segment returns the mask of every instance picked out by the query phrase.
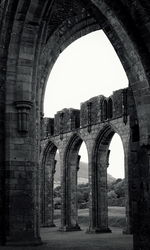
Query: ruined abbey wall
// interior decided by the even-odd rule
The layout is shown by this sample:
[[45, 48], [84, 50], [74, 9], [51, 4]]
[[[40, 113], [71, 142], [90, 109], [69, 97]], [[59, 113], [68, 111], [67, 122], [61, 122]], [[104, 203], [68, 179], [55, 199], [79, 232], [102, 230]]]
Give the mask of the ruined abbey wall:
[[[78, 164], [78, 150], [83, 140], [85, 140], [89, 157], [89, 173], [91, 177], [91, 184], [93, 192], [91, 193], [90, 228], [100, 230], [103, 223], [103, 231], [107, 230], [107, 216], [101, 216], [105, 210], [100, 209], [99, 202], [105, 199], [101, 192], [94, 196], [95, 191], [101, 180], [96, 169], [98, 165], [104, 166], [108, 144], [116, 128], [120, 132], [119, 123], [125, 129], [130, 126], [129, 144], [124, 143], [127, 149], [128, 177], [129, 207], [128, 212], [133, 223], [133, 250], [150, 250], [150, 186], [150, 93], [150, 20], [149, 16], [150, 4], [149, 0], [68, 0], [29, 0], [6, 0], [0, 2], [0, 124], [0, 227], [4, 230], [0, 230], [0, 245], [34, 245], [41, 244], [40, 231], [40, 167], [40, 153], [42, 153], [41, 138], [45, 144], [49, 137], [55, 139], [46, 149], [54, 152], [59, 147], [60, 154], [62, 161], [62, 166], [66, 166], [66, 172], [61, 174], [64, 182], [73, 171], [74, 166]], [[61, 52], [75, 40], [100, 28], [104, 32], [114, 48], [125, 70], [131, 91], [128, 95], [132, 97], [132, 101], [128, 102], [127, 109], [122, 109], [122, 117], [113, 119], [111, 112], [106, 117], [106, 112], [101, 117], [97, 108], [90, 104], [94, 102], [98, 104], [97, 98], [83, 105], [80, 111], [67, 111], [56, 115], [56, 120], [47, 120], [49, 124], [43, 135], [43, 106], [47, 80], [56, 61]], [[69, 227], [75, 224], [76, 216], [73, 201], [75, 192], [71, 192], [73, 188], [69, 183], [63, 189], [64, 197], [71, 197], [71, 204], [64, 198], [64, 213], [62, 217], [62, 225]], [[99, 157], [101, 151], [105, 152], [103, 158]], [[104, 181], [105, 172], [103, 167], [102, 172]], [[63, 145], [67, 152], [63, 153]], [[73, 136], [69, 141], [69, 134]], [[72, 175], [72, 182], [76, 182]], [[77, 117], [80, 116], [80, 125]], [[68, 170], [71, 164], [72, 171]], [[100, 185], [98, 190], [103, 190]], [[106, 102], [104, 111], [106, 110]], [[69, 116], [73, 112], [72, 117]]]
[[[65, 109], [58, 111], [54, 118], [43, 118], [43, 124], [41, 146], [41, 173], [46, 172], [45, 177], [49, 171], [49, 180], [45, 179], [47, 184], [41, 185], [44, 187], [49, 185], [51, 179], [54, 178], [54, 172], [52, 172], [55, 166], [55, 156], [57, 148], [60, 154], [61, 168], [62, 203], [62, 216], [61, 227], [70, 230], [77, 227], [77, 202], [76, 197], [77, 183], [78, 153], [81, 145], [84, 140], [87, 148], [89, 171], [89, 179], [91, 191], [90, 204], [90, 221], [89, 230], [108, 231], [107, 184], [107, 174], [109, 146], [114, 133], [118, 133], [120, 136], [123, 144], [125, 160], [126, 191], [127, 215], [127, 226], [126, 231], [131, 232], [130, 218], [129, 211], [131, 211], [131, 206], [129, 209], [129, 202], [130, 198], [128, 190], [130, 184], [129, 182], [130, 178], [128, 170], [128, 153], [131, 129], [130, 120], [130, 115], [133, 103], [132, 91], [128, 88], [115, 91], [112, 96], [107, 98], [101, 95], [92, 98], [81, 104], [80, 110], [72, 109]], [[52, 191], [46, 189], [42, 192], [46, 194], [46, 203], [45, 207], [52, 207]], [[51, 217], [52, 213], [51, 209], [49, 209], [49, 221], [53, 221]], [[96, 203], [98, 203], [98, 210], [95, 212]], [[98, 197], [96, 201], [96, 193], [97, 193]], [[43, 212], [47, 217], [45, 210]], [[66, 185], [68, 191], [66, 191]]]

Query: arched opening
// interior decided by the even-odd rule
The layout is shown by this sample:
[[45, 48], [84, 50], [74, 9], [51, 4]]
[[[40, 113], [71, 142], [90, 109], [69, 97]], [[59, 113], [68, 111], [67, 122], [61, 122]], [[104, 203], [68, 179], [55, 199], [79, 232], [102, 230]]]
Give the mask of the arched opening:
[[[44, 111], [47, 116], [53, 116], [58, 110], [62, 110], [64, 108], [79, 108], [81, 102], [94, 96], [100, 94], [107, 95], [105, 96], [111, 95], [113, 90], [120, 88], [128, 86], [128, 80], [124, 70], [114, 49], [106, 36], [103, 31], [97, 31], [89, 34], [79, 39], [74, 42], [63, 51], [57, 60], [50, 75], [46, 90], [44, 102]], [[103, 106], [103, 118], [101, 119], [107, 120], [108, 118], [112, 118], [113, 112], [112, 101], [110, 97], [107, 103], [107, 99], [104, 99]]]
[[[120, 132], [120, 136], [123, 143], [121, 146], [124, 150], [124, 154], [123, 161], [124, 159], [125, 176], [125, 180], [121, 181], [119, 177], [116, 184], [114, 179], [113, 181], [116, 185], [116, 194], [113, 189], [113, 193], [108, 193], [109, 189], [108, 181], [111, 176], [107, 177], [107, 169], [109, 165], [109, 158], [111, 154], [110, 149], [110, 144], [113, 137], [115, 133], [119, 133], [112, 126], [108, 125], [101, 130], [96, 140], [94, 149], [93, 153], [92, 176], [91, 182], [93, 187], [92, 193], [93, 201], [92, 207], [93, 219], [91, 229], [100, 232], [110, 232], [109, 224], [112, 227], [114, 218], [111, 218], [111, 225], [110, 224], [108, 218], [108, 209], [109, 195], [112, 194], [112, 198], [116, 198], [122, 195], [121, 190], [123, 193], [123, 198], [113, 202], [122, 202], [126, 207], [126, 219], [123, 219], [122, 224], [126, 232], [131, 228], [130, 221], [130, 215], [129, 211], [131, 208], [129, 202], [129, 196], [128, 177], [129, 179], [128, 172], [128, 161], [127, 157], [128, 145], [128, 134]], [[115, 216], [115, 208], [109, 209], [109, 213], [110, 217]], [[125, 217], [124, 209], [120, 209], [120, 213], [121, 213], [120, 217]], [[118, 151], [117, 154], [119, 154], [120, 149], [120, 145], [121, 144], [117, 143], [117, 147]], [[119, 157], [117, 157], [118, 163], [119, 165]], [[116, 175], [119, 171], [116, 170]], [[122, 175], [123, 177], [123, 170]], [[115, 163], [116, 165], [116, 160]]]
[[[133, 75], [133, 82], [131, 83], [134, 88], [134, 94], [137, 107], [139, 115], [140, 125], [140, 134], [141, 138], [140, 145], [145, 145], [144, 141], [147, 142], [148, 136], [149, 120], [144, 119], [148, 117], [149, 111], [148, 105], [144, 109], [146, 102], [144, 96], [146, 96], [149, 91], [149, 85], [147, 84], [148, 74], [146, 70], [148, 67], [144, 69], [144, 62], [142, 62], [142, 55], [144, 58], [145, 53], [147, 49], [146, 46], [143, 49], [141, 45], [144, 40], [144, 36], [142, 30], [143, 29], [138, 29], [137, 25], [133, 23], [130, 30], [130, 20], [136, 20], [136, 8], [134, 9], [134, 4], [132, 11], [128, 13], [128, 7], [126, 13], [127, 13], [127, 17], [131, 17], [131, 19], [127, 20], [129, 22], [124, 21], [125, 15], [122, 15], [121, 19], [122, 10], [123, 4], [118, 5], [118, 9], [114, 3], [110, 3], [110, 7], [104, 2], [95, 1], [99, 9], [103, 14], [107, 21], [106, 23], [102, 22], [104, 27], [108, 28], [110, 25], [112, 29], [112, 32], [108, 31], [110, 37], [115, 40], [114, 43], [117, 42], [116, 48], [121, 51], [120, 54], [123, 53], [122, 60], [123, 62], [123, 58], [126, 64], [126, 69], [128, 69], [131, 81]], [[14, 74], [14, 78], [10, 81], [6, 81], [10, 83], [5, 85], [7, 90], [12, 88], [13, 90], [10, 96], [8, 94], [8, 97], [6, 109], [6, 113], [10, 113], [10, 108], [9, 99], [12, 101], [11, 105], [14, 104], [13, 96], [15, 92], [14, 85], [15, 79], [17, 80], [16, 84], [18, 88], [17, 96], [25, 100], [25, 103], [22, 102], [22, 106], [20, 111], [20, 107], [19, 108], [19, 113], [21, 112], [21, 118], [23, 119], [25, 115], [23, 110], [26, 109], [26, 103], [28, 96], [30, 100], [33, 96], [33, 100], [35, 100], [34, 95], [32, 95], [31, 90], [32, 89], [30, 83], [35, 83], [33, 75], [36, 75], [36, 66], [41, 58], [37, 59], [38, 55], [41, 55], [42, 51], [34, 53], [35, 47], [43, 49], [44, 45], [43, 44], [47, 37], [41, 38], [37, 35], [37, 31], [39, 27], [38, 19], [37, 17], [38, 11], [42, 6], [38, 5], [38, 2], [35, 4], [32, 2], [28, 13], [26, 8], [27, 15], [23, 15], [24, 22], [23, 20], [17, 18], [17, 10], [19, 12], [20, 8], [18, 8], [16, 3], [16, 16], [15, 12], [10, 19], [12, 21], [14, 16], [14, 20], [18, 22], [19, 20], [23, 23], [24, 27], [20, 25], [20, 30], [18, 39], [18, 43], [14, 42], [13, 38], [11, 41], [7, 55], [9, 60], [7, 64], [8, 66], [7, 72], [10, 72], [11, 65], [10, 61], [12, 60], [11, 54], [13, 50], [14, 56], [14, 65], [16, 65]], [[23, 77], [23, 71], [21, 77], [25, 85], [21, 84], [20, 86], [20, 67], [24, 71], [22, 65], [23, 61], [26, 62], [31, 61], [35, 60], [33, 59], [38, 60], [31, 63], [32, 67], [28, 67], [27, 71], [26, 76], [28, 75], [28, 77]], [[30, 146], [29, 151], [34, 145], [36, 149], [36, 140], [34, 140], [36, 137], [36, 133], [34, 133], [33, 140], [34, 142], [24, 139], [27, 144], [27, 147]], [[28, 34], [31, 33], [32, 29], [36, 29], [31, 38], [30, 45], [26, 40]], [[15, 145], [15, 137], [11, 139], [9, 133], [6, 135], [8, 136], [7, 141], [10, 141], [10, 145]], [[19, 54], [12, 49], [13, 42], [16, 46], [20, 45], [19, 53]], [[7, 154], [7, 151], [10, 151], [8, 146], [5, 154], [8, 155], [7, 162], [12, 163], [11, 154]], [[35, 201], [34, 203], [31, 196], [30, 201], [32, 206], [33, 212], [35, 208], [36, 210]], [[47, 16], [42, 23], [42, 14], [41, 16], [41, 26], [46, 24]], [[20, 152], [22, 153], [24, 149], [24, 145], [20, 144], [19, 148], [21, 148]], [[25, 154], [20, 155], [22, 162], [25, 161]], [[140, 224], [140, 233], [146, 225]], [[21, 208], [16, 217], [17, 219], [20, 213], [23, 217], [23, 211], [22, 213]], [[16, 185], [16, 190], [20, 191], [20, 184]], [[139, 43], [136, 41], [136, 37], [140, 37], [140, 42]], [[33, 213], [32, 218], [33, 224], [35, 217], [34, 212]], [[16, 22], [13, 26], [13, 31], [16, 29]], [[134, 24], [136, 28], [134, 33], [131, 32], [134, 27]], [[32, 163], [32, 156], [30, 156], [28, 160]], [[143, 114], [140, 115], [142, 108], [145, 110]], [[23, 226], [22, 235], [25, 235], [27, 231], [23, 232], [24, 228]], [[15, 33], [10, 31], [10, 35], [12, 35], [12, 38]], [[36, 37], [40, 42], [40, 44], [36, 43]], [[16, 218], [13, 222], [15, 225], [15, 222], [19, 224]], [[30, 189], [33, 190], [33, 186], [31, 182]], [[9, 125], [9, 121], [8, 119], [9, 131], [10, 131], [11, 125]], [[28, 225], [27, 218], [24, 225]], [[37, 237], [39, 233], [35, 234], [32, 231], [32, 235], [37, 235]], [[20, 200], [23, 201], [23, 199], [20, 194]], [[48, 33], [43, 31], [38, 33]], [[39, 111], [39, 107], [37, 107], [37, 112]], [[18, 139], [18, 146], [20, 141]], [[14, 163], [17, 165], [19, 162]], [[106, 2], [112, 2], [111, 0]], [[26, 50], [26, 56], [24, 53]], [[36, 83], [33, 88], [36, 87]], [[14, 109], [11, 112], [14, 113]], [[34, 121], [32, 125], [35, 125]], [[37, 159], [34, 156], [33, 159]], [[29, 216], [25, 216], [28, 218], [29, 220]], [[35, 229], [36, 227], [31, 226]], [[35, 67], [33, 71], [31, 70]], [[10, 42], [8, 41], [7, 45]], [[144, 204], [146, 205], [146, 201]], [[22, 89], [24, 92], [23, 94]], [[14, 10], [14, 8], [11, 9]], [[129, 49], [132, 48], [132, 50]], [[140, 86], [140, 88], [137, 87]], [[37, 164], [37, 162], [34, 163]], [[134, 42], [135, 39], [135, 44]], [[33, 51], [32, 49], [33, 46]], [[144, 125], [146, 126], [141, 126]], [[49, 8], [48, 9], [49, 12]], [[108, 21], [108, 25], [107, 24]], [[20, 40], [20, 44], [19, 43]], [[146, 217], [145, 218], [146, 221]]]
[[[63, 92], [59, 91], [61, 92], [61, 97]], [[122, 86], [121, 85], [121, 87], [122, 87]], [[66, 92], [67, 92], [67, 91], [66, 90]], [[64, 96], [63, 97], [64, 99]], [[70, 105], [69, 104], [69, 106], [70, 106]], [[73, 107], [74, 107], [74, 106], [73, 105]], [[62, 107], [61, 108], [62, 110]]]
[[[51, 142], [49, 142], [43, 152], [43, 157], [41, 167], [41, 216], [41, 226], [44, 227], [55, 227], [54, 219], [55, 199], [55, 187], [58, 186], [58, 181], [60, 186], [60, 166], [57, 166], [59, 157], [58, 150], [56, 146]], [[54, 180], [54, 177], [56, 181], [57, 180], [57, 184]], [[57, 173], [57, 179], [56, 177], [56, 171]], [[60, 203], [61, 205], [61, 200]], [[58, 225], [58, 220], [57, 223]]]
[[125, 155], [123, 145], [121, 138], [119, 134], [115, 133], [110, 142], [109, 148], [108, 151], [108, 157], [107, 161], [108, 165], [107, 170], [107, 187], [108, 209], [108, 226], [114, 229], [119, 228], [124, 230], [126, 227], [126, 211], [125, 213], [126, 208], [125, 207], [127, 202], [126, 199], [126, 191], [125, 189], [127, 188], [125, 184]]
[[47, 84], [44, 101], [44, 112], [46, 116], [54, 116], [55, 113], [63, 108], [70, 108], [70, 107], [79, 109], [80, 103], [85, 101], [92, 97], [96, 96], [101, 94], [107, 96], [111, 95], [114, 90], [126, 87], [128, 86], [128, 80], [124, 70], [118, 57], [113, 47], [106, 36], [102, 30], [99, 30], [82, 37], [71, 44], [61, 53], [53, 67]]
[[56, 168], [55, 166], [54, 180], [53, 178], [54, 182], [53, 197], [54, 201], [53, 203], [54, 207], [54, 226], [55, 224], [58, 228], [60, 227], [61, 215], [61, 203], [62, 205], [61, 198], [61, 168], [60, 159], [59, 150], [57, 149], [55, 157]]
[[[50, 83], [47, 86], [45, 100], [48, 100], [47, 104], [45, 103], [45, 110], [47, 115], [54, 114], [58, 110], [72, 106], [74, 108], [79, 108], [80, 102], [86, 98], [92, 97], [91, 95], [94, 84], [93, 83], [93, 76], [95, 76], [94, 80], [97, 86], [95, 89], [95, 95], [100, 94], [106, 94], [106, 96], [110, 95], [114, 89], [128, 86], [128, 81], [126, 75], [120, 62], [113, 48], [104, 34], [103, 31], [98, 31], [93, 33], [79, 39], [68, 47], [61, 55], [56, 62], [52, 72], [49, 79]], [[104, 60], [102, 60], [101, 71], [101, 75], [99, 72], [100, 64], [99, 66], [100, 58], [96, 50], [97, 59], [88, 59], [85, 53], [83, 58], [87, 61], [82, 61], [82, 66], [78, 72], [77, 71], [81, 56], [81, 52], [83, 49], [79, 49], [80, 43], [74, 52], [74, 56], [71, 55], [70, 61], [67, 54], [67, 59], [69, 63], [63, 69], [62, 65], [65, 65], [63, 56], [68, 50], [70, 55], [71, 54], [70, 50], [72, 46], [77, 43], [81, 40], [91, 39], [90, 36], [94, 34], [101, 34], [97, 41], [100, 48], [100, 41], [103, 36], [104, 40], [102, 49], [105, 54], [104, 58], [105, 58], [107, 63], [105, 65]], [[103, 100], [103, 110], [102, 119], [106, 120], [112, 118], [113, 114], [113, 106], [112, 99], [108, 98]], [[82, 97], [82, 93], [86, 92], [87, 88], [87, 79], [85, 79], [85, 74], [84, 69], [87, 73], [91, 71], [86, 68], [93, 69], [94, 63], [93, 65], [94, 60], [98, 69], [98, 75], [92, 72], [92, 79], [88, 74], [87, 78], [91, 81], [89, 84], [90, 88], [86, 94], [86, 95], [83, 94], [83, 99]], [[73, 226], [75, 229], [75, 224], [70, 221], [67, 221], [67, 215], [64, 215], [64, 219], [62, 225], [67, 224], [68, 228]], [[115, 63], [110, 61], [110, 50], [112, 58], [115, 58]], [[69, 79], [66, 89], [64, 85], [68, 82], [65, 80], [69, 77], [67, 76], [71, 76], [71, 79]], [[46, 111], [48, 106], [54, 107], [54, 111], [50, 110]], [[71, 68], [76, 68], [76, 74], [71, 73]], [[91, 50], [93, 54], [93, 49], [95, 46], [90, 44], [90, 48], [92, 47], [92, 51], [91, 49], [86, 50], [86, 52]], [[101, 87], [105, 86], [100, 93], [99, 83], [102, 82]], [[65, 210], [68, 205], [67, 201], [63, 205]], [[77, 89], [77, 96], [81, 98], [79, 101], [75, 94]], [[104, 52], [105, 44], [109, 45]], [[76, 61], [76, 65], [74, 67], [72, 63], [74, 61]], [[108, 66], [108, 62], [112, 62], [110, 68]], [[87, 62], [92, 62], [92, 66], [91, 64], [87, 66]], [[57, 73], [54, 72], [55, 67], [59, 67], [56, 71]], [[75, 79], [76, 75], [80, 77], [80, 79]], [[112, 65], [115, 65], [115, 69], [112, 70]], [[84, 76], [84, 81], [81, 76], [83, 72]], [[65, 70], [67, 71], [66, 77], [64, 74]], [[120, 68], [116, 68], [116, 62], [119, 67]], [[101, 79], [103, 71], [104, 75], [102, 79]], [[58, 88], [55, 92], [54, 87]], [[50, 105], [49, 100], [53, 101]], [[111, 67], [110, 75], [108, 73]], [[60, 64], [57, 64], [59, 61], [60, 58]], [[59, 79], [55, 76], [60, 76]], [[105, 56], [108, 55], [109, 59]], [[84, 92], [80, 89], [83, 88]], [[108, 75], [111, 78], [107, 78]], [[53, 98], [49, 98], [50, 95]], [[49, 91], [47, 90], [50, 86]], [[84, 87], [84, 82], [86, 84]], [[52, 93], [54, 89], [54, 94]], [[114, 85], [117, 83], [117, 86]], [[67, 187], [65, 191], [66, 193]]]
[[88, 163], [88, 158], [87, 149], [85, 144], [83, 140], [79, 152], [80, 161], [79, 164], [79, 168], [77, 174], [77, 193], [78, 211], [78, 223], [81, 227], [83, 229], [88, 228], [89, 224], [89, 188]]
[[80, 230], [80, 227], [78, 219], [78, 193], [77, 195], [78, 189], [77, 187], [78, 181], [77, 182], [78, 176], [78, 172], [80, 165], [81, 167], [80, 161], [80, 157], [79, 152], [81, 145], [83, 141], [76, 133], [70, 140], [67, 147], [64, 160], [65, 165], [64, 166], [63, 174], [62, 191], [62, 222], [61, 229], [67, 231], [73, 231]]

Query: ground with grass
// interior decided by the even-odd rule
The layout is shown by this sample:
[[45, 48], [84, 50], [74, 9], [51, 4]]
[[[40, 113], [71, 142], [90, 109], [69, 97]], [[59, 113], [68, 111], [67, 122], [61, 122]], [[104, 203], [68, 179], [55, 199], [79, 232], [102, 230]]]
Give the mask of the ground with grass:
[[[115, 227], [124, 228], [125, 226], [125, 221], [126, 223], [125, 216], [125, 208], [123, 207], [109, 207], [108, 210], [108, 221], [109, 227]], [[89, 210], [87, 209], [79, 209], [78, 212], [78, 221], [79, 225], [83, 226], [84, 227], [88, 227], [89, 223]], [[57, 224], [59, 223], [60, 215], [60, 210], [55, 210], [55, 219], [57, 220]]]

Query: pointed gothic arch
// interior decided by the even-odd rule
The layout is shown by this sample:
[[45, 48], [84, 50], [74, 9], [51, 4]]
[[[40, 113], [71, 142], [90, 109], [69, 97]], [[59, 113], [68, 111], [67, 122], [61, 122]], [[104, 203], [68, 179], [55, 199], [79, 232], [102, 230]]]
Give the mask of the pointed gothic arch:
[[73, 231], [80, 230], [80, 226], [78, 224], [78, 218], [77, 209], [78, 211], [77, 204], [77, 173], [79, 165], [80, 158], [78, 154], [80, 148], [83, 141], [79, 135], [78, 134], [74, 134], [70, 139], [66, 148], [66, 150], [64, 156], [64, 163], [63, 184], [63, 189], [62, 193], [64, 198], [63, 199], [64, 203], [62, 205], [62, 209], [63, 213], [62, 218], [62, 230], [65, 228], [66, 231], [69, 230]]
[[[95, 27], [100, 26], [107, 35], [114, 47], [126, 71], [134, 97], [139, 127], [138, 142], [130, 142], [130, 150], [132, 153], [131, 162], [135, 161], [134, 183], [133, 190], [140, 195], [134, 201], [135, 223], [134, 227], [135, 231], [134, 236], [134, 249], [138, 249], [150, 247], [149, 235], [150, 227], [147, 221], [149, 218], [149, 199], [143, 200], [143, 193], [139, 192], [138, 184], [142, 181], [142, 177], [137, 170], [143, 171], [146, 167], [146, 174], [149, 167], [150, 121], [149, 117], [150, 104], [149, 55], [150, 51], [149, 44], [149, 39], [150, 33], [148, 11], [149, 4], [148, 0], [129, 3], [129, 1], [89, 0], [71, 1], [74, 5], [70, 6], [70, 1], [65, 0], [65, 8], [61, 8], [64, 1], [12, 0], [8, 1], [1, 1], [1, 10], [0, 14], [1, 32], [0, 48], [1, 68], [0, 75], [1, 79], [0, 102], [1, 141], [0, 146], [1, 152], [0, 157], [1, 165], [6, 167], [0, 170], [0, 189], [2, 194], [0, 198], [0, 205], [1, 213], [0, 223], [5, 229], [1, 239], [2, 244], [9, 243], [24, 244], [41, 244], [40, 240], [37, 204], [38, 204], [38, 192], [37, 181], [35, 178], [38, 174], [40, 143], [40, 121], [42, 113], [42, 107], [47, 77], [60, 52], [74, 40], [86, 33], [89, 33], [91, 26]], [[16, 205], [20, 203], [30, 204], [31, 209], [23, 210]], [[79, 10], [81, 15], [86, 10], [88, 18], [83, 18], [81, 26], [78, 17]], [[24, 180], [26, 184], [23, 191], [21, 184], [18, 180], [18, 175], [25, 176]], [[26, 169], [27, 163], [30, 176], [30, 181], [27, 177]], [[149, 175], [146, 175], [142, 172], [146, 183], [149, 179]], [[26, 123], [26, 131], [21, 125], [21, 129], [17, 125]], [[15, 188], [17, 195], [12, 192], [14, 182], [16, 183]], [[139, 157], [142, 153], [144, 149], [144, 160]], [[26, 192], [35, 195], [25, 195]], [[5, 201], [10, 201], [8, 207]], [[141, 204], [145, 211], [140, 209]], [[60, 29], [61, 22], [64, 25]], [[22, 219], [17, 221], [18, 216]], [[25, 189], [28, 185], [28, 191]]]
[[110, 230], [108, 226], [108, 218], [107, 183], [107, 170], [109, 163], [108, 159], [109, 155], [109, 146], [112, 139], [115, 133], [116, 133], [120, 136], [124, 150], [125, 177], [125, 182], [126, 190], [125, 188], [126, 200], [126, 227], [124, 230], [131, 233], [132, 231], [132, 227], [131, 223], [132, 219], [130, 216], [132, 216], [131, 213], [132, 210], [130, 202], [129, 186], [129, 178], [131, 178], [132, 177], [128, 175], [128, 150], [127, 146], [128, 146], [127, 142], [125, 142], [123, 134], [119, 134], [120, 133], [111, 125], [104, 125], [104, 126], [100, 131], [95, 142], [95, 144], [93, 148], [93, 153], [92, 176], [92, 184], [93, 188], [92, 193], [93, 191], [92, 197], [93, 219], [91, 227], [96, 231], [101, 232], [110, 232]]

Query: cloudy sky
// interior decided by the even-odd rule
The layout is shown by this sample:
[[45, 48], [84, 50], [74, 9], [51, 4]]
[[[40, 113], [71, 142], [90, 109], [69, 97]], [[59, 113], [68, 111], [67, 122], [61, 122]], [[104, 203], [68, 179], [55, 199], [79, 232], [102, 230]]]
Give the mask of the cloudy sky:
[[[76, 108], [80, 109], [80, 103], [100, 94], [107, 96], [111, 95], [113, 91], [128, 86], [128, 80], [120, 61], [116, 53], [103, 31], [96, 31], [79, 39], [74, 42], [64, 50], [57, 60], [53, 68], [48, 81], [45, 95], [44, 110], [45, 117], [53, 117], [56, 112], [65, 108]], [[124, 176], [123, 165], [123, 157], [124, 159], [122, 144], [119, 136], [115, 134], [112, 140], [110, 148], [111, 149], [110, 160], [110, 165], [108, 172], [117, 178]], [[87, 155], [86, 150], [82, 144], [80, 153], [83, 161], [87, 161]]]

